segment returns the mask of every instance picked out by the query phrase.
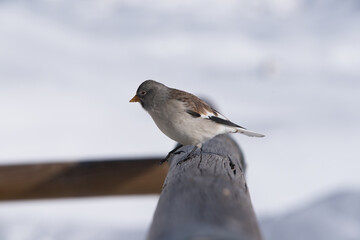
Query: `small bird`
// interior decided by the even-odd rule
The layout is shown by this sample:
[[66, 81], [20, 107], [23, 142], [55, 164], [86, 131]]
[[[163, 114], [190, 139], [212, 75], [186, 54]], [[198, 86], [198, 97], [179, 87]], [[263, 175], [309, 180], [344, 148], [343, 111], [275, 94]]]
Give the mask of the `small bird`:
[[202, 100], [194, 95], [187, 92], [165, 86], [164, 84], [151, 80], [145, 80], [138, 88], [135, 96], [129, 102], [139, 102], [142, 106], [150, 115], [160, 130], [167, 136], [180, 144], [176, 148], [169, 152], [165, 159], [160, 162], [162, 163], [168, 160], [172, 155], [180, 153], [184, 151], [176, 151], [181, 147], [187, 145], [195, 146], [187, 157], [180, 162], [182, 162], [189, 159], [197, 148], [200, 148], [200, 152], [202, 157], [202, 144], [206, 141], [220, 134], [231, 133], [240, 133], [252, 137], [263, 137], [265, 135], [250, 131], [232, 122], [215, 110]]

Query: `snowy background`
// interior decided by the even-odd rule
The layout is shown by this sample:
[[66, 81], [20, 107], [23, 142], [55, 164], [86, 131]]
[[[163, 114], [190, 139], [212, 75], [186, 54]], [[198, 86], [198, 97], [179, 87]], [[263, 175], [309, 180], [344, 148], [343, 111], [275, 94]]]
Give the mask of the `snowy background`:
[[[115, 1], [55, 1], [2, 1], [0, 3], [0, 164], [39, 162], [62, 159], [67, 160], [102, 157], [165, 156], [175, 144], [161, 133], [139, 105], [129, 103], [140, 83], [147, 79], [154, 79], [172, 87], [182, 89], [212, 100], [223, 114], [241, 126], [266, 134], [265, 139], [255, 139], [238, 135], [234, 136], [244, 151], [248, 165], [247, 177], [254, 207], [259, 217], [267, 239], [294, 239], [303, 232], [308, 235], [298, 239], [360, 239], [360, 150], [360, 1], [353, 0], [182, 1]], [[90, 239], [143, 239], [149, 226], [158, 196], [117, 197], [0, 203], [0, 240]]]

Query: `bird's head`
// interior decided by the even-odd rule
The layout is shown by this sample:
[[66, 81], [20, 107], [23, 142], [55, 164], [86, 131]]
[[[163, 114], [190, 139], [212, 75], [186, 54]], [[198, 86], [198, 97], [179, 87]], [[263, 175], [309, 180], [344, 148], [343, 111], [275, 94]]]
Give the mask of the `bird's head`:
[[129, 102], [140, 102], [143, 108], [147, 110], [153, 106], [154, 102], [154, 97], [160, 93], [166, 93], [166, 91], [167, 87], [164, 85], [160, 83], [153, 80], [145, 80], [138, 88], [136, 94]]

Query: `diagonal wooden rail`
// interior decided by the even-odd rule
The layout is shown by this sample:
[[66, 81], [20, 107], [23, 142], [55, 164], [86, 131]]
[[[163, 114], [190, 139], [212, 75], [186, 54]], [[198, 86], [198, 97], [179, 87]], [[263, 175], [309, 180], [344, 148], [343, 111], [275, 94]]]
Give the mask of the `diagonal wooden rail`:
[[150, 158], [146, 159], [102, 159], [89, 161], [49, 163], [39, 164], [9, 165], [0, 165], [0, 200], [17, 200], [47, 198], [76, 197], [113, 195], [134, 194], [157, 194], [161, 192], [162, 187], [168, 168], [168, 164], [159, 165], [160, 158]]

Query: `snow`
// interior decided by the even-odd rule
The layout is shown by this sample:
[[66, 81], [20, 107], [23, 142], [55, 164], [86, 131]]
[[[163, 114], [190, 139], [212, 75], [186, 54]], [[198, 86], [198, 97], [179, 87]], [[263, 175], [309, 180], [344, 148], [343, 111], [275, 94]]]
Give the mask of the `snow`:
[[[144, 239], [146, 235], [147, 225], [151, 220], [153, 210], [156, 205], [157, 197], [153, 196], [141, 197], [129, 196], [127, 197], [109, 197], [82, 199], [72, 199], [46, 200], [22, 202], [3, 202], [0, 206], [0, 238], [13, 240], [48, 239], [56, 240], [67, 239], [97, 239], [101, 238], [110, 239]], [[142, 218], [138, 217], [141, 214]]]
[[[267, 135], [263, 140], [234, 135], [243, 150], [249, 167], [247, 177], [254, 207], [259, 215], [284, 213], [310, 200], [344, 188], [360, 188], [360, 154], [358, 150], [360, 123], [360, 60], [359, 3], [354, 0], [339, 1], [307, 0], [287, 1], [270, 0], [264, 1], [230, 1], [225, 4], [215, 1], [154, 1], [150, 3], [143, 1], [34, 1], [1, 1], [0, 9], [0, 164], [25, 162], [70, 161], [87, 158], [102, 157], [164, 156], [175, 144], [161, 133], [139, 105], [129, 103], [140, 83], [147, 79], [154, 79], [170, 86], [189, 91], [212, 101], [220, 112], [239, 125]], [[133, 199], [118, 197], [111, 200], [95, 198], [99, 204], [121, 207], [122, 200], [130, 205]], [[137, 213], [138, 228], [144, 232], [150, 221], [149, 212]], [[1, 219], [6, 222], [18, 215], [9, 210]], [[137, 197], [152, 205], [156, 204], [156, 198]], [[47, 201], [56, 209], [63, 201]], [[18, 202], [16, 206], [26, 208], [29, 202]], [[85, 204], [93, 199], [75, 200]], [[18, 239], [24, 236], [10, 236], [5, 239]], [[110, 213], [103, 219], [112, 218]]]
[[267, 240], [295, 239], [326, 240], [355, 240], [360, 238], [360, 191], [343, 191], [324, 197], [320, 200], [313, 202], [291, 212], [283, 215], [271, 217], [267, 219], [263, 219], [261, 224], [264, 235]]

